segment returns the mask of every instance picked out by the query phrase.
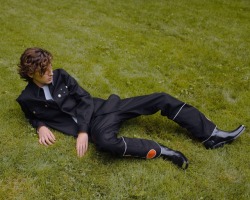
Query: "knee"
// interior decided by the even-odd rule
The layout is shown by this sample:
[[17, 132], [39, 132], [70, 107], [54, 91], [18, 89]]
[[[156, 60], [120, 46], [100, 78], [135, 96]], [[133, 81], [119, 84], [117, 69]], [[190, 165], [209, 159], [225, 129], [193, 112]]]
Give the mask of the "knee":
[[156, 99], [157, 98], [159, 102], [164, 104], [170, 101], [173, 97], [170, 95], [164, 92], [159, 92], [161, 93], [157, 93], [153, 94], [156, 95]]
[[163, 92], [159, 93], [157, 94], [159, 94], [159, 98], [163, 101], [167, 103], [181, 103], [179, 102], [184, 103], [182, 102], [175, 97], [167, 93]]
[[101, 137], [96, 138], [95, 142], [96, 146], [99, 150], [108, 150], [108, 149], [111, 145], [111, 140], [103, 136], [99, 136]]
[[124, 152], [125, 147], [125, 143], [123, 142], [122, 138], [120, 138], [114, 137], [110, 138], [103, 136], [104, 135], [103, 133], [101, 137], [96, 138], [95, 142], [96, 146], [99, 151], [109, 152], [115, 155], [122, 155]]
[[158, 93], [160, 97], [164, 99], [164, 100], [168, 99], [172, 97], [170, 94], [163, 92], [159, 93]]

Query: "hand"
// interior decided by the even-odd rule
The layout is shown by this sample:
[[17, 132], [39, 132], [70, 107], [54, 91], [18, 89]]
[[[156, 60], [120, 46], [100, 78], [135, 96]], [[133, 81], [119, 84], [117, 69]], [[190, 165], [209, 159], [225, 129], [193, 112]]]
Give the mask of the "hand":
[[79, 157], [85, 156], [84, 155], [86, 152], [88, 148], [88, 134], [84, 132], [80, 132], [78, 135], [76, 145], [77, 153]]
[[56, 141], [54, 140], [56, 140], [54, 135], [46, 126], [42, 126], [37, 129], [39, 137], [39, 143], [46, 146], [51, 145]]

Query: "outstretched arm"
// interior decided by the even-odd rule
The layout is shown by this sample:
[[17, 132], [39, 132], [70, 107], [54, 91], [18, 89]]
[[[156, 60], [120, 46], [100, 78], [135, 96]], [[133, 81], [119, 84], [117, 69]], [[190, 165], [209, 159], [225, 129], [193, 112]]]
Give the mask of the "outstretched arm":
[[76, 143], [76, 145], [77, 154], [80, 158], [84, 156], [88, 148], [88, 135], [87, 133], [89, 129], [89, 124], [93, 113], [94, 107], [93, 100], [90, 94], [80, 86], [74, 78], [69, 75], [66, 71], [62, 70], [61, 71], [62, 73], [65, 78], [67, 87], [68, 87], [69, 91], [69, 95], [71, 95], [76, 101], [76, 107], [75, 105], [77, 123], [78, 125], [78, 131], [79, 131]]

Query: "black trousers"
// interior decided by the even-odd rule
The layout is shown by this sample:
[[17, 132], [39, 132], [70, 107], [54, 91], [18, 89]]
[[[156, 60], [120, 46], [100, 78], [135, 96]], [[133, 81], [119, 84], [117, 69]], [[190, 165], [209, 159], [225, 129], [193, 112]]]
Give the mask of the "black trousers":
[[162, 116], [165, 116], [174, 121], [182, 127], [187, 129], [194, 137], [202, 141], [210, 137], [215, 127], [215, 124], [209, 120], [199, 111], [195, 108], [165, 93], [154, 93], [154, 94], [124, 99], [121, 99], [119, 111], [94, 117], [91, 123], [91, 129], [90, 133], [92, 141], [94, 142], [99, 150], [109, 152], [116, 155], [123, 156], [130, 156], [146, 158], [151, 158], [158, 157], [161, 153], [161, 149], [158, 143], [151, 140], [123, 137], [118, 137], [118, 132], [123, 121], [142, 115], [150, 115], [160, 111]]

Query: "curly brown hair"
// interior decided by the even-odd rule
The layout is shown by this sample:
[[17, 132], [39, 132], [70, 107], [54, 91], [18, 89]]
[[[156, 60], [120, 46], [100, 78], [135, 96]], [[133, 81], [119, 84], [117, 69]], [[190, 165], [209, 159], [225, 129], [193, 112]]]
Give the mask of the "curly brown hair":
[[53, 57], [51, 53], [46, 50], [40, 48], [34, 47], [33, 48], [29, 48], [24, 51], [20, 58], [20, 62], [18, 65], [18, 73], [22, 79], [23, 79], [26, 81], [32, 81], [32, 79], [29, 75], [33, 74], [37, 71], [39, 72], [41, 76], [44, 75], [44, 74], [51, 63]]

